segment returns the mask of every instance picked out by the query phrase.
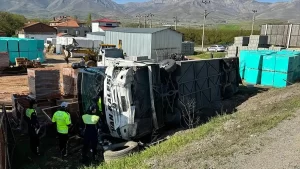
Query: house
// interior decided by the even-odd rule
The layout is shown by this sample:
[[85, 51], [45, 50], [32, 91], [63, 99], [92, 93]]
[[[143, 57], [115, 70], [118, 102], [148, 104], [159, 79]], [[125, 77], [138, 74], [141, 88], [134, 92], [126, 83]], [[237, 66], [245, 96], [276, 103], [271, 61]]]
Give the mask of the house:
[[50, 26], [43, 23], [38, 22], [34, 22], [32, 23], [30, 22], [26, 24], [25, 25], [21, 30], [17, 31], [18, 37], [21, 38], [26, 38], [42, 40], [46, 41], [47, 38], [52, 38], [56, 37], [57, 31], [56, 29]]
[[[149, 59], [153, 59], [155, 61], [160, 61], [168, 58], [169, 55], [173, 53], [181, 53], [182, 47], [182, 34], [176, 31], [169, 28], [122, 28], [114, 28], [105, 32], [105, 39], [104, 43], [109, 44], [113, 44], [120, 48], [122, 48], [124, 52], [129, 56], [148, 56]], [[103, 35], [98, 35], [101, 36]]]
[[69, 16], [59, 16], [57, 17], [53, 17], [53, 20], [49, 22], [50, 27], [51, 26], [55, 26], [61, 23], [71, 20], [75, 19]]
[[6, 33], [5, 32], [0, 30], [0, 37], [5, 37], [6, 35]]
[[54, 27], [56, 28], [58, 33], [66, 33], [73, 36], [78, 37], [85, 37], [87, 33], [91, 31], [89, 27], [85, 26], [85, 24], [84, 22], [80, 22], [74, 19], [68, 19], [68, 20], [57, 23], [53, 23], [52, 21], [52, 27]]
[[120, 23], [119, 21], [118, 23], [118, 21], [105, 18], [101, 19], [95, 20], [92, 21], [92, 32], [103, 32], [109, 30], [113, 28], [119, 27]]

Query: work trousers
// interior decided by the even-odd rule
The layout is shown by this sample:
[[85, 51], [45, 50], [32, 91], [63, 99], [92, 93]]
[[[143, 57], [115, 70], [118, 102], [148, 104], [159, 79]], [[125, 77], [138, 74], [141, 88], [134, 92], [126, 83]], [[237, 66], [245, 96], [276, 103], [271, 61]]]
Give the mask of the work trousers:
[[58, 133], [59, 143], [59, 145], [60, 151], [63, 156], [67, 155], [67, 148], [68, 138], [68, 134], [64, 134]]
[[39, 152], [39, 148], [40, 142], [38, 134], [36, 134], [34, 130], [33, 131], [29, 131], [30, 143], [30, 147], [31, 151], [35, 154], [38, 154]]
[[97, 137], [95, 137], [91, 139], [88, 137], [84, 137], [83, 146], [82, 152], [82, 156], [83, 160], [87, 160], [87, 155], [90, 149], [92, 149], [93, 153], [93, 159], [94, 161], [97, 154], [97, 147], [98, 141]]

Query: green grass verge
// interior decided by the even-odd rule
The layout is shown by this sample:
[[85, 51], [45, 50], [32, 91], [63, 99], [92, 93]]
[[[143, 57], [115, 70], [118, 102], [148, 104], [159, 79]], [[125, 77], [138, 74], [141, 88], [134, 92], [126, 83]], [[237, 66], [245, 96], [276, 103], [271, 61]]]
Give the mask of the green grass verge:
[[[236, 150], [229, 147], [233, 145], [243, 145], [243, 138], [250, 137], [251, 134], [263, 132], [268, 130], [275, 126], [283, 120], [293, 115], [293, 112], [300, 107], [300, 101], [299, 96], [277, 102], [276, 104], [265, 105], [256, 110], [243, 111], [228, 115], [219, 116], [212, 118], [209, 122], [194, 129], [173, 136], [168, 140], [160, 144], [147, 149], [146, 150], [128, 157], [114, 161], [110, 163], [106, 163], [98, 167], [98, 169], [111, 169], [120, 168], [124, 169], [137, 168], [151, 168], [147, 165], [146, 161], [152, 158], [159, 158], [161, 159], [169, 155], [178, 151], [178, 147], [183, 147], [188, 144], [202, 139], [212, 133], [222, 135], [225, 140], [218, 140], [218, 142], [214, 144], [213, 149], [208, 149], [208, 151], [203, 150], [205, 153], [196, 154], [195, 156], [207, 157], [216, 156], [227, 156], [232, 154]], [[230, 120], [236, 121], [235, 126], [230, 129], [232, 130], [224, 130], [224, 124]], [[225, 141], [230, 138], [231, 143]]]

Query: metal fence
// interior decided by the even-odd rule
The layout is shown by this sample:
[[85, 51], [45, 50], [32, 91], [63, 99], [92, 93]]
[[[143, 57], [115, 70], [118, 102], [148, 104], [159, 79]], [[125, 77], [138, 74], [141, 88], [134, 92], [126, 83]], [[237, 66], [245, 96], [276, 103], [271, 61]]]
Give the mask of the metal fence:
[[[13, 143], [11, 137], [9, 136], [12, 136], [11, 129], [9, 124], [8, 117], [6, 111], [5, 106], [3, 105], [0, 112], [0, 169], [8, 169], [12, 168], [11, 165], [11, 160], [10, 160], [12, 156], [11, 156], [12, 154], [10, 150], [13, 150], [11, 149], [12, 147]], [[12, 143], [12, 144], [8, 144], [11, 143]]]
[[262, 25], [261, 30], [261, 35], [267, 35], [268, 37], [268, 44], [275, 45], [291, 47], [299, 47], [300, 45], [300, 25], [292, 24], [288, 24], [290, 25]]

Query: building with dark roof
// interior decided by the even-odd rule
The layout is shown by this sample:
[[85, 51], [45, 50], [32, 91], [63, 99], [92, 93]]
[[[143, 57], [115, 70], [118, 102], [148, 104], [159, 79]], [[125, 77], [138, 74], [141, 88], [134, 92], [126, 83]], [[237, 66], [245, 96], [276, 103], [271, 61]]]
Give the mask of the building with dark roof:
[[113, 20], [106, 18], [102, 18], [104, 19], [93, 20], [92, 23], [92, 32], [103, 32], [109, 30], [113, 28], [119, 27], [120, 22], [116, 21], [117, 20]]
[[37, 22], [30, 22], [26, 24], [25, 25], [22, 29], [17, 31], [18, 37], [21, 38], [26, 38], [42, 40], [46, 41], [47, 38], [52, 38], [56, 37], [57, 31], [56, 29], [50, 26], [43, 23]]
[[170, 54], [175, 53], [181, 53], [182, 45], [182, 34], [176, 31], [169, 28], [122, 28], [114, 28], [105, 32], [105, 39], [104, 43], [109, 44], [113, 44], [120, 48], [122, 48], [124, 52], [129, 56], [148, 56], [149, 59], [153, 59], [155, 61], [160, 61], [166, 59]]

